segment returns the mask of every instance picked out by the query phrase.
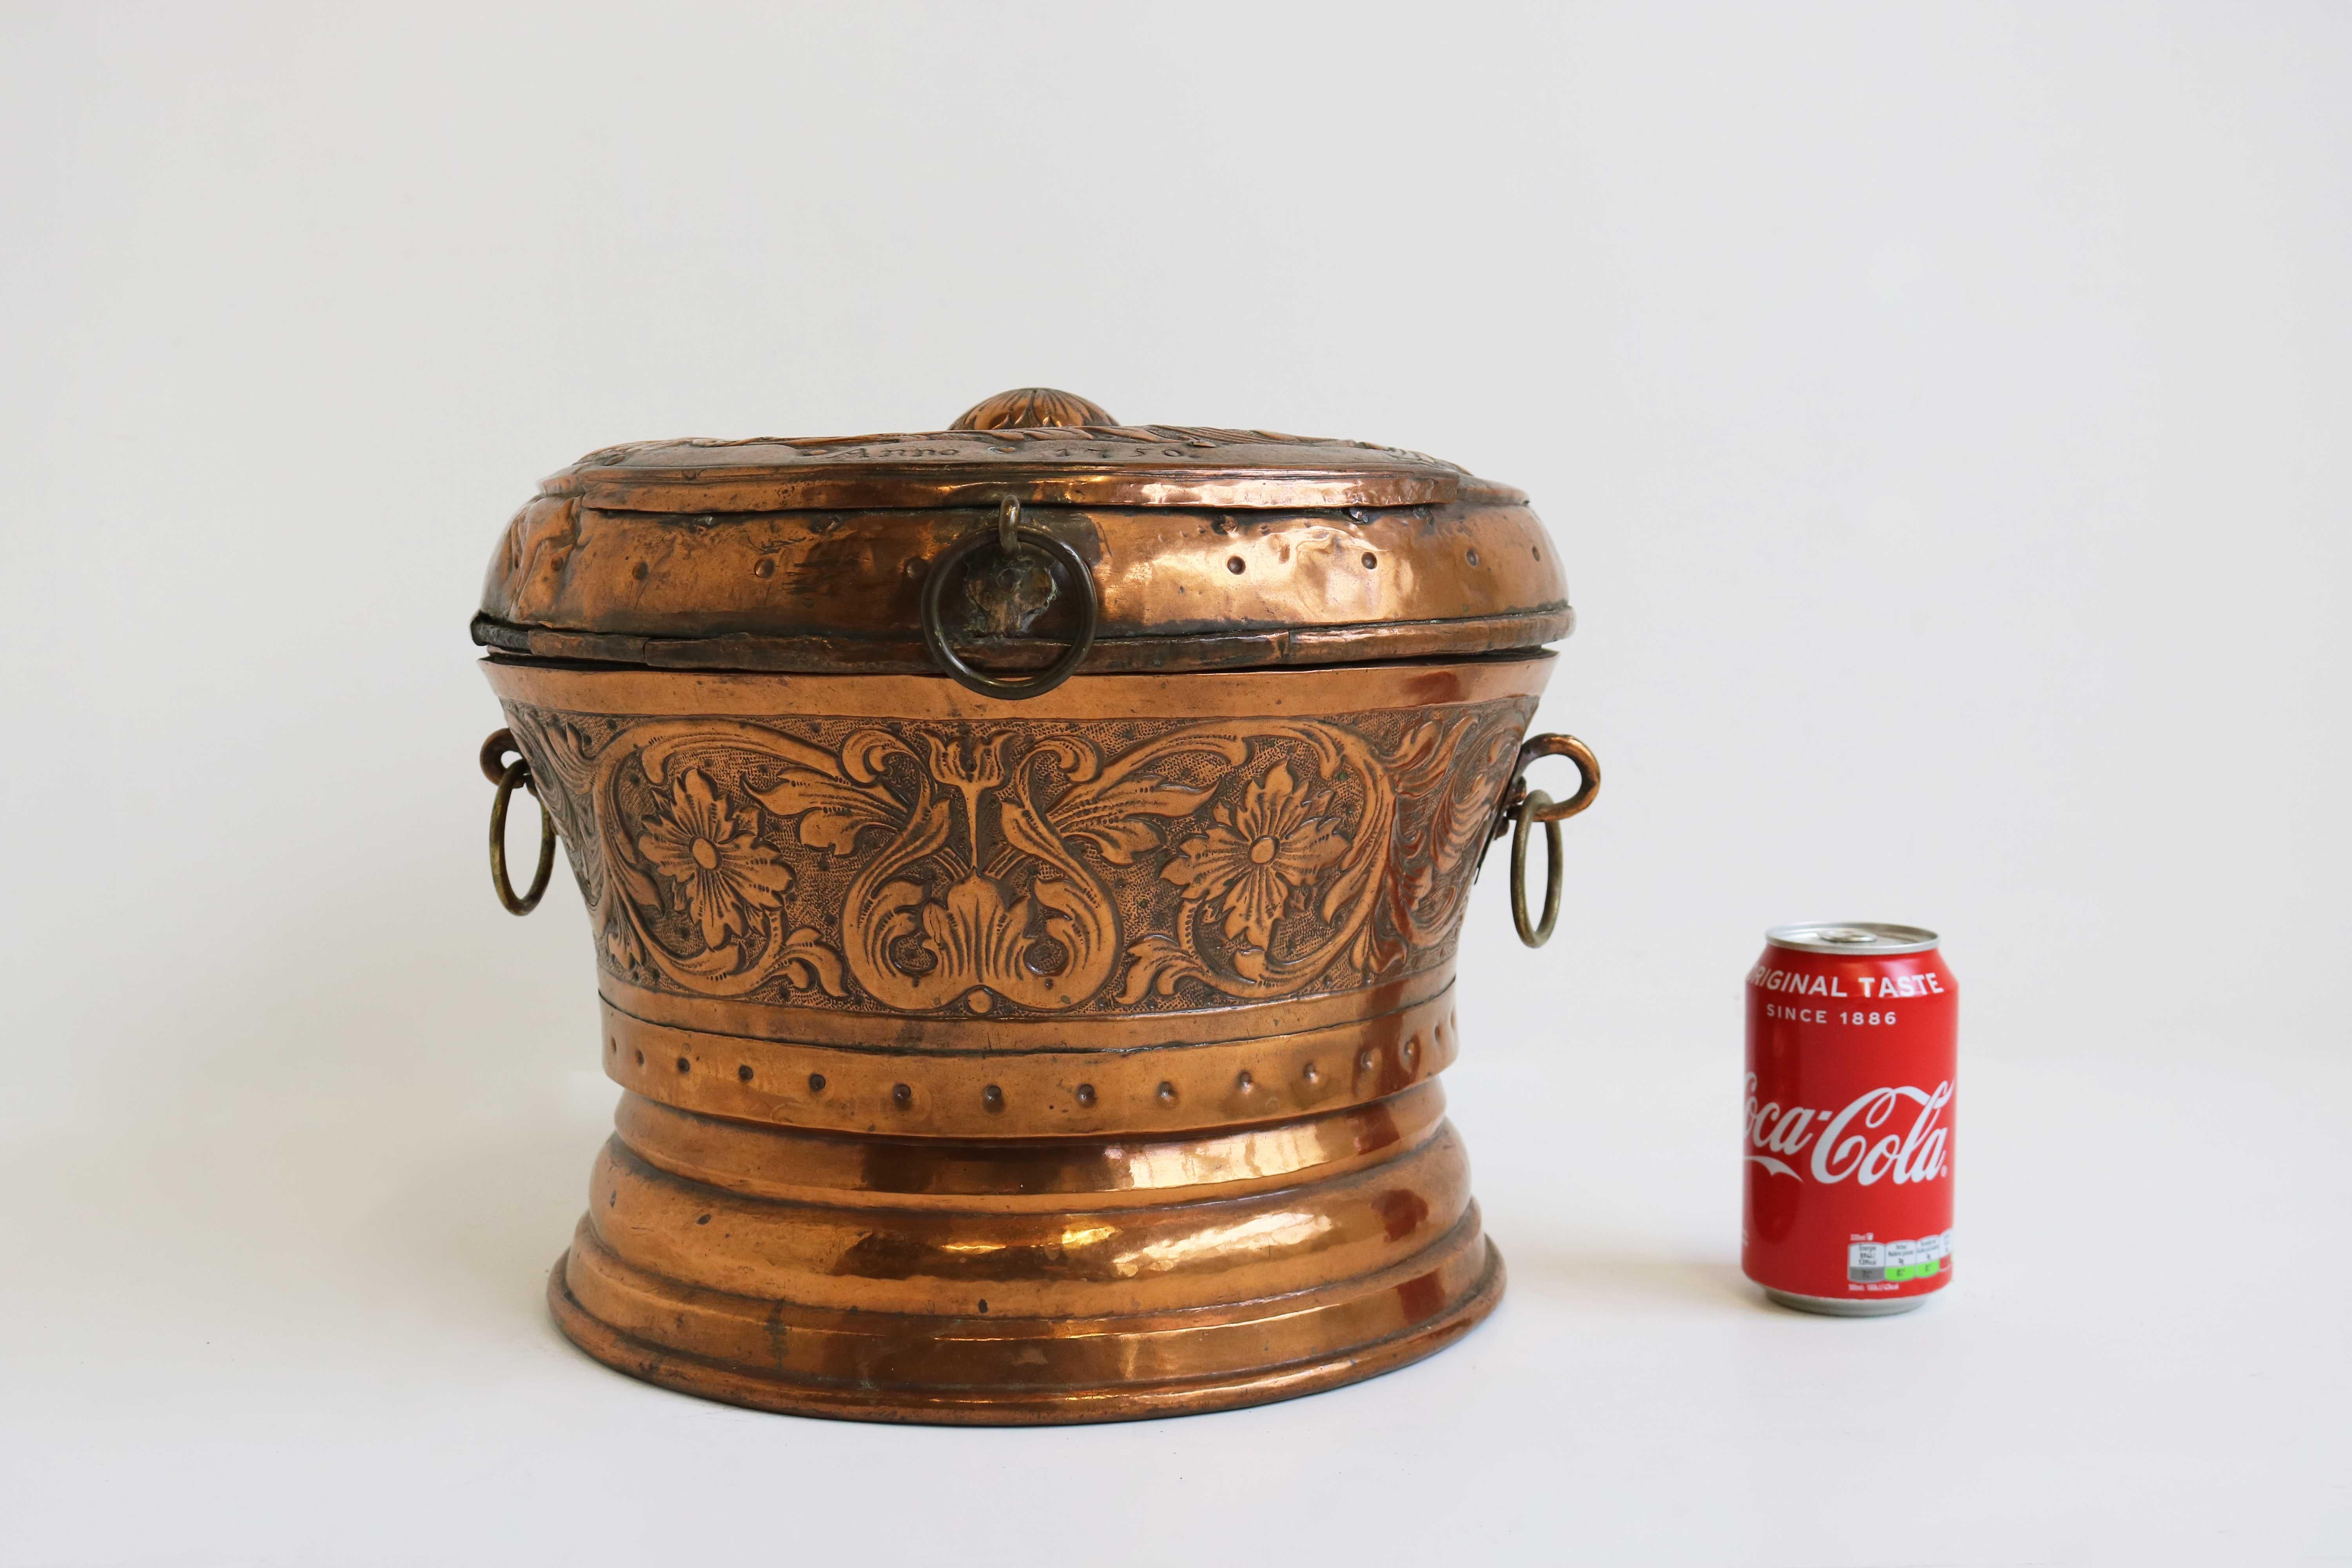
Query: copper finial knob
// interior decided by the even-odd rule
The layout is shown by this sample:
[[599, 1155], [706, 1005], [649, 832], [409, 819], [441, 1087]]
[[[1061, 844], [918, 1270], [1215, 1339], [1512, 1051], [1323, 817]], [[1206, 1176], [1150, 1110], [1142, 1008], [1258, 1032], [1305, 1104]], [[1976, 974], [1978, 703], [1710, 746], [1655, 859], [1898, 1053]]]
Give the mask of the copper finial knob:
[[1045, 387], [1024, 387], [995, 395], [972, 406], [957, 418], [949, 428], [960, 430], [984, 430], [1003, 428], [1111, 426], [1118, 423], [1101, 405], [1064, 391]]

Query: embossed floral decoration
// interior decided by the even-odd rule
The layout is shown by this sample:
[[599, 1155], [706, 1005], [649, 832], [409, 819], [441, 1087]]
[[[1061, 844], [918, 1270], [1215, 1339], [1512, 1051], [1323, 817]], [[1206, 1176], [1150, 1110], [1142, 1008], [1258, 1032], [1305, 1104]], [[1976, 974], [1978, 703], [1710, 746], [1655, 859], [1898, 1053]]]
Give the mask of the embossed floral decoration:
[[1262, 952], [1268, 945], [1275, 922], [1286, 913], [1294, 892], [1347, 853], [1348, 842], [1325, 817], [1330, 804], [1328, 794], [1312, 796], [1297, 784], [1286, 764], [1278, 763], [1260, 781], [1246, 786], [1238, 806], [1216, 806], [1207, 835], [1184, 840], [1161, 873], [1210, 911], [1223, 910], [1225, 934]]
[[708, 947], [716, 949], [729, 933], [745, 934], [745, 904], [774, 910], [793, 879], [791, 868], [779, 861], [774, 851], [757, 842], [760, 812], [755, 805], [732, 812], [698, 769], [688, 769], [674, 784], [666, 816], [646, 817], [636, 847], [656, 869], [677, 883]]
[[[1351, 986], [1448, 959], [1465, 890], [1533, 701], [1515, 697], [1435, 717], [1407, 711], [1317, 719], [1252, 716], [1124, 726], [995, 721], [868, 723], [830, 719], [583, 719], [509, 703], [509, 715], [552, 801], [617, 981], [680, 995], [769, 1000], [911, 1016], [944, 1010], [1114, 1013], [1159, 1003], [1192, 1006], [1200, 991], [1251, 1002]], [[815, 890], [808, 926], [787, 918], [786, 896]]]

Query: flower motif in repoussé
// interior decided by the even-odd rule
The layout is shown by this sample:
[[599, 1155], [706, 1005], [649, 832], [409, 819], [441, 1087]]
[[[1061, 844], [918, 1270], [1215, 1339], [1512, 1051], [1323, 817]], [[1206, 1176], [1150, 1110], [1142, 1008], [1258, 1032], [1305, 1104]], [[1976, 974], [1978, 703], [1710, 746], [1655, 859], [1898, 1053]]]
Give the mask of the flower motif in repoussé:
[[790, 868], [779, 862], [773, 851], [757, 842], [760, 809], [751, 805], [733, 812], [698, 769], [689, 769], [674, 784], [665, 816], [646, 818], [636, 847], [656, 870], [675, 882], [708, 947], [716, 949], [729, 933], [744, 934], [747, 905], [773, 910], [793, 878]]
[[1247, 786], [1237, 807], [1217, 806], [1206, 835], [1184, 840], [1161, 875], [1213, 911], [1223, 909], [1224, 933], [1261, 951], [1267, 946], [1275, 922], [1286, 911], [1294, 893], [1347, 852], [1347, 842], [1323, 815], [1329, 807], [1329, 795], [1312, 796], [1297, 784], [1286, 765], [1278, 763], [1259, 781]]

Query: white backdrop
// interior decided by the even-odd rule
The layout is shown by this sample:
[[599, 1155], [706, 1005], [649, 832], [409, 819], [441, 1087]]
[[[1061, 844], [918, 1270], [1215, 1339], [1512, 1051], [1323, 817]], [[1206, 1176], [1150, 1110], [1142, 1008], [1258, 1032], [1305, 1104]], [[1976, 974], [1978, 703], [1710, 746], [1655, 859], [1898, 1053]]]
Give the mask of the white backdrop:
[[[2352, 1554], [2345, 1214], [2347, 646], [2352, 16], [2333, 5], [1790, 6], [106, 6], [0, 5], [0, 686], [6, 700], [7, 1007], [0, 1129], [0, 1562], [603, 1560], [756, 1546], [914, 1560], [1192, 1562], [1244, 1550], [1789, 1563]], [[748, 1415], [627, 1384], [564, 1348], [537, 1303], [613, 1097], [596, 1072], [588, 942], [568, 888], [516, 922], [488, 894], [475, 745], [499, 721], [464, 632], [497, 530], [542, 472], [625, 438], [932, 428], [985, 394], [1032, 382], [1069, 387], [1130, 420], [1265, 426], [1412, 446], [1529, 489], [1560, 544], [1581, 618], [1538, 721], [1593, 743], [1608, 784], [1570, 835], [1573, 898], [1549, 950], [1513, 943], [1499, 877], [1480, 885], [1462, 963], [1465, 1059], [1447, 1079], [1515, 1293], [1486, 1330], [1417, 1371], [1280, 1409], [1118, 1429], [1024, 1434], [889, 1431]], [[1960, 1285], [1902, 1324], [1823, 1325], [1764, 1310], [1736, 1281], [1737, 981], [1767, 923], [1822, 915], [1934, 924], [1966, 989]]]

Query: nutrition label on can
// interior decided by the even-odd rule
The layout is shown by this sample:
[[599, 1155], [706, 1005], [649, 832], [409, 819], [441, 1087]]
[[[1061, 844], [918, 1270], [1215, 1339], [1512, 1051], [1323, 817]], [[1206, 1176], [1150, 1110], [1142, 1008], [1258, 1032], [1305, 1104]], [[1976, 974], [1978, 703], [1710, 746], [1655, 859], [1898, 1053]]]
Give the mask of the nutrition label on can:
[[1848, 1281], [1854, 1283], [1895, 1283], [1934, 1276], [1949, 1267], [1953, 1234], [1948, 1230], [1938, 1235], [1912, 1239], [1885, 1242], [1864, 1241], [1848, 1245]]

